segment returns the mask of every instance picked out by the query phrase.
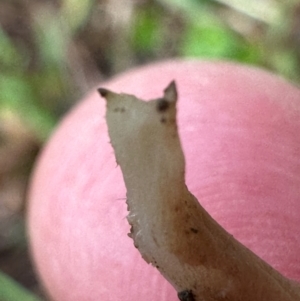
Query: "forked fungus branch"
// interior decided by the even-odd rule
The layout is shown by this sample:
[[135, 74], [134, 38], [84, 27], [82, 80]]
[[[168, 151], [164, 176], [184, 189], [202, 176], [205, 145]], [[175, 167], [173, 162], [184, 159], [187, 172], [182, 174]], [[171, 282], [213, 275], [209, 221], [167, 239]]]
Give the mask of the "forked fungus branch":
[[177, 92], [175, 82], [171, 83], [165, 90], [163, 97], [147, 102], [137, 99], [134, 95], [118, 94], [100, 87], [99, 92], [107, 101], [107, 112], [106, 116], [111, 142], [115, 152], [116, 159], [122, 171], [127, 190], [127, 201], [129, 212], [128, 221], [131, 226], [131, 233], [129, 234], [145, 261], [152, 264], [177, 290], [179, 299], [183, 301], [212, 301], [219, 300], [242, 301], [292, 301], [300, 300], [300, 288], [298, 284], [288, 280], [236, 240], [219, 225], [202, 207], [194, 196], [190, 193], [185, 184], [185, 161], [177, 129], [176, 113]]

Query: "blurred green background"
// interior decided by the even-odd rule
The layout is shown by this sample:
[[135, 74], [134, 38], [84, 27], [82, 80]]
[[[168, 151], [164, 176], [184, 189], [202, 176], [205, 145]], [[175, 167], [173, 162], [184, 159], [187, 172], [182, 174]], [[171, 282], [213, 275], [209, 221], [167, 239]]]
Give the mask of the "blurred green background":
[[86, 93], [101, 81], [132, 67], [150, 62], [174, 57], [215, 59], [225, 59], [260, 66], [282, 75], [296, 84], [300, 83], [300, 0], [292, 0], [138, 0], [1, 0], [0, 5], [0, 271], [0, 301], [29, 300], [46, 299], [33, 271], [28, 254], [28, 246], [24, 224], [26, 216], [26, 189], [32, 167], [39, 151], [64, 113]]

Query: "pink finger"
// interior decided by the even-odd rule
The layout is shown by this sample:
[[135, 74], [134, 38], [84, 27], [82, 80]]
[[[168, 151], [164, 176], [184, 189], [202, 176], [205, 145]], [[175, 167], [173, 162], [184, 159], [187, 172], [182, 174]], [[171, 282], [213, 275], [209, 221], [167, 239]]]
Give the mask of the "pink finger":
[[[102, 85], [117, 92], [125, 92], [147, 99], [160, 97], [165, 86], [175, 78], [179, 93], [178, 112], [179, 130], [186, 158], [187, 170], [187, 185], [211, 215], [235, 237], [287, 277], [300, 281], [300, 267], [298, 259], [300, 252], [300, 198], [300, 90], [275, 76], [257, 69], [223, 62], [173, 61], [145, 67], [128, 72]], [[146, 264], [127, 235], [129, 228], [126, 218], [125, 189], [120, 171], [116, 164], [108, 136], [104, 118], [106, 102], [94, 91], [65, 118], [45, 148], [35, 170], [29, 195], [28, 226], [33, 257], [42, 282], [53, 299], [58, 301], [131, 300], [177, 300], [176, 293], [156, 269]]]

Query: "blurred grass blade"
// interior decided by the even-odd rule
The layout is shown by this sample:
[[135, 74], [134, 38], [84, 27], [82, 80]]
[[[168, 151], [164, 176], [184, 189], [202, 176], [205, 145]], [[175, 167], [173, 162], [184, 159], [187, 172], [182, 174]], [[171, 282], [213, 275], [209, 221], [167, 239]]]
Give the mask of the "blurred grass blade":
[[72, 33], [73, 33], [80, 28], [88, 21], [89, 15], [94, 7], [95, 7], [95, 0], [87, 0], [83, 1], [79, 0], [64, 0], [62, 3], [62, 18], [66, 20], [67, 20], [68, 23]]
[[280, 2], [275, 1], [259, 0], [250, 1], [230, 0], [214, 0], [226, 5], [247, 15], [253, 18], [268, 24], [273, 24], [278, 21], [283, 7], [280, 6]]
[[36, 136], [39, 141], [44, 142], [49, 136], [55, 126], [57, 121], [55, 117], [52, 116], [50, 112], [42, 108], [38, 101], [38, 98], [29, 80], [25, 80], [22, 76], [4, 76], [0, 74], [0, 110], [7, 110], [12, 111], [19, 115], [24, 121], [32, 130]]
[[149, 10], [142, 10], [135, 15], [135, 21], [132, 32], [132, 45], [135, 51], [144, 52], [150, 52], [150, 49], [159, 48], [162, 39], [161, 35], [161, 31], [162, 23], [161, 25], [160, 15], [161, 15], [159, 11], [155, 10], [147, 9]]
[[186, 14], [186, 17], [193, 20], [199, 20], [199, 14], [203, 14], [204, 9], [207, 13], [208, 12], [205, 5], [207, 1], [202, 1], [188, 0], [184, 1], [180, 0], [159, 0], [159, 2], [163, 5], [179, 11], [182, 13]]
[[0, 301], [41, 301], [41, 299], [23, 287], [15, 281], [5, 274], [0, 271]]
[[21, 58], [15, 47], [12, 42], [7, 36], [0, 26], [0, 64], [2, 71], [4, 67], [8, 68], [9, 66], [9, 68], [18, 66], [22, 66], [21, 62]]

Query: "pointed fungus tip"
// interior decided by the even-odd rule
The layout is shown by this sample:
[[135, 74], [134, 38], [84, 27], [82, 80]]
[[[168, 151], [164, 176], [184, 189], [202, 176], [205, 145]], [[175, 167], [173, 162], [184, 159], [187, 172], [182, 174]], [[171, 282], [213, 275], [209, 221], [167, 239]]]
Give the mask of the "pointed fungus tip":
[[176, 90], [176, 84], [175, 80], [172, 80], [169, 84], [165, 89], [164, 92], [168, 91], [169, 90]]
[[164, 89], [164, 98], [167, 100], [172, 101], [176, 101], [177, 99], [177, 90], [175, 80], [172, 80], [168, 86]]
[[101, 96], [105, 98], [108, 94], [110, 91], [104, 88], [99, 88], [98, 91]]

